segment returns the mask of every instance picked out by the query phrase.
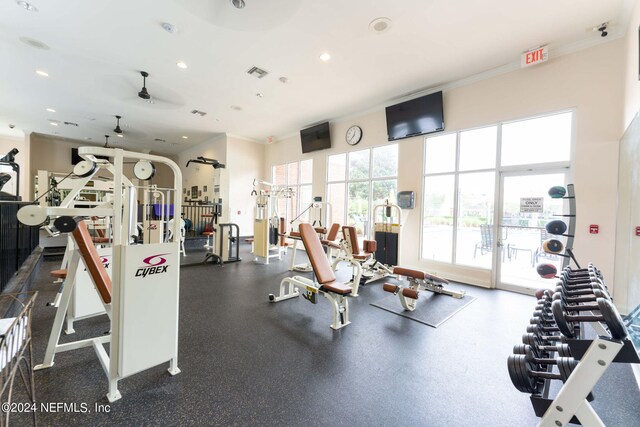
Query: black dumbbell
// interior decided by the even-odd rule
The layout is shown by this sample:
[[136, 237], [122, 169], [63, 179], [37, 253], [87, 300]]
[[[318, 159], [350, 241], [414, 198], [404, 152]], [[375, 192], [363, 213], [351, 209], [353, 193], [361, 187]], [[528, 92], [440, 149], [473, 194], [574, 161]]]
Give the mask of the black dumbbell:
[[[539, 325], [531, 325], [531, 324], [526, 327], [526, 332], [536, 335], [539, 339], [543, 341], [554, 342], [560, 341], [561, 342], [566, 342], [566, 338], [564, 335], [558, 334], [549, 333], [541, 329]], [[548, 332], [553, 332], [552, 330]]]
[[592, 264], [589, 264], [586, 268], [578, 269], [573, 269], [569, 266], [565, 267], [562, 271], [565, 272], [570, 275], [576, 275], [593, 273], [597, 276], [602, 276], [601, 272]]
[[524, 345], [528, 345], [536, 348], [542, 353], [548, 353], [557, 352], [559, 357], [570, 357], [571, 353], [568, 345], [563, 343], [559, 344], [550, 344], [544, 341], [539, 339], [535, 334], [530, 333], [522, 335], [522, 341]]
[[[561, 300], [557, 300], [552, 303], [552, 310], [558, 327], [562, 334], [570, 338], [576, 337], [575, 326], [582, 322], [604, 322], [607, 326], [613, 339], [624, 339], [627, 335], [626, 328], [620, 314], [610, 300], [603, 298], [598, 298], [595, 303], [572, 306], [565, 306]], [[601, 314], [595, 314], [583, 315], [570, 313], [578, 313], [585, 311], [599, 311]]]
[[[605, 295], [605, 293], [601, 291], [596, 289], [590, 294], [580, 296], [570, 297], [566, 296], [561, 292], [557, 292], [554, 294], [553, 301], [559, 300], [562, 301], [563, 305], [572, 305], [584, 303], [594, 303], [599, 298], [609, 299]], [[593, 308], [594, 310], [598, 310], [598, 308]]]
[[527, 359], [530, 363], [543, 366], [557, 365], [557, 358], [545, 357], [548, 356], [542, 353], [535, 347], [523, 344], [516, 344], [513, 349], [513, 354], [522, 354], [527, 356]]
[[593, 294], [593, 290], [598, 290], [604, 294], [608, 294], [608, 291], [600, 284], [596, 282], [592, 282], [587, 285], [582, 286], [579, 288], [570, 289], [560, 285], [556, 286], [555, 292], [560, 292], [566, 296], [576, 296]]
[[591, 277], [578, 280], [571, 280], [561, 279], [560, 282], [556, 284], [562, 286], [569, 290], [575, 290], [591, 286], [592, 283], [596, 283], [600, 284], [603, 289], [607, 289], [607, 288], [603, 279], [591, 276]]
[[547, 326], [555, 326], [555, 319], [554, 319], [551, 311], [547, 312], [535, 311], [532, 318], [530, 318], [530, 324], [537, 324]]
[[540, 371], [540, 365], [533, 364], [527, 355], [519, 354], [513, 354], [508, 357], [508, 369], [513, 385], [520, 391], [526, 393], [535, 393], [538, 389], [539, 380], [552, 380], [556, 379], [566, 381], [579, 362], [572, 358], [562, 357], [557, 359], [557, 365], [559, 373]]

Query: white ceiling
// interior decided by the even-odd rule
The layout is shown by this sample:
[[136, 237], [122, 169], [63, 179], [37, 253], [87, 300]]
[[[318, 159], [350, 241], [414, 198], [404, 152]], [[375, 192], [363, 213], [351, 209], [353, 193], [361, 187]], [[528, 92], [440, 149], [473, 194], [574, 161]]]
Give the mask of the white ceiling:
[[[235, 9], [228, 0], [32, 0], [39, 12], [28, 12], [11, 0], [4, 0], [0, 7], [0, 133], [10, 133], [9, 122], [26, 131], [103, 142], [105, 132], [114, 136], [115, 114], [121, 115], [125, 138], [110, 138], [110, 142], [134, 149], [150, 149], [163, 153], [174, 153], [224, 132], [264, 142], [271, 136], [280, 137], [321, 121], [347, 116], [380, 105], [389, 105], [405, 94], [435, 87], [518, 61], [522, 51], [548, 43], [552, 52], [567, 51], [567, 47], [597, 44], [621, 36], [626, 30], [628, 15], [636, 0], [545, 0], [529, 1], [495, 0], [247, 0], [245, 9]], [[387, 17], [393, 21], [389, 31], [376, 35], [367, 26], [377, 17]], [[150, 105], [136, 96], [142, 85], [141, 69], [150, 73], [146, 86], [156, 102]], [[270, 72], [261, 80], [245, 73], [253, 64]], [[591, 28], [608, 20], [610, 35], [605, 40]], [[49, 50], [36, 49], [19, 40], [25, 36], [49, 45]], [[161, 22], [170, 22], [180, 29], [171, 35], [160, 27]], [[331, 61], [319, 61], [320, 53], [330, 52]], [[194, 108], [208, 113], [204, 118], [190, 113]], [[35, 69], [48, 71], [49, 78], [36, 76]], [[189, 65], [185, 71], [175, 65], [180, 59]], [[290, 79], [286, 85], [277, 80], [281, 75]], [[62, 122], [57, 128], [49, 124], [50, 119]], [[77, 123], [78, 127], [61, 124], [65, 121]], [[45, 111], [46, 107], [55, 108], [56, 114]], [[240, 106], [242, 111], [232, 110], [231, 105]], [[156, 137], [168, 142], [153, 142]]]

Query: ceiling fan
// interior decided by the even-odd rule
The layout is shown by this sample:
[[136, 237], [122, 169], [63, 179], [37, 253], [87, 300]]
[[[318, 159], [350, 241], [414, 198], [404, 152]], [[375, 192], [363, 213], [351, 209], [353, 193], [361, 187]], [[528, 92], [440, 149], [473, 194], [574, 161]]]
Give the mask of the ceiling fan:
[[145, 71], [141, 71], [140, 74], [142, 75], [143, 79], [143, 85], [142, 89], [138, 92], [138, 96], [143, 99], [146, 100], [150, 100], [151, 96], [147, 90], [146, 85], [146, 78], [149, 77], [149, 73]]
[[122, 130], [120, 127], [120, 123], [119, 123], [122, 116], [116, 115], [115, 116], [117, 120], [117, 124], [113, 131], [117, 134], [120, 135], [124, 132]]

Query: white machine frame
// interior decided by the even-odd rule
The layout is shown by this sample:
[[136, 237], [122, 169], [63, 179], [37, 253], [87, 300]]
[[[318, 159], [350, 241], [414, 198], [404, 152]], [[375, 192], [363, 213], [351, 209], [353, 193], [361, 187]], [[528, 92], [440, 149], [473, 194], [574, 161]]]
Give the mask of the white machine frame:
[[278, 199], [284, 198], [291, 200], [295, 193], [291, 188], [274, 184], [266, 181], [254, 179], [252, 194], [256, 195], [256, 205], [254, 209], [254, 236], [253, 247], [254, 261], [260, 264], [269, 264], [270, 260], [274, 258], [281, 260], [283, 256], [287, 253], [287, 245], [281, 245], [281, 236], [278, 236], [278, 242], [272, 245], [269, 240], [269, 233], [270, 227], [275, 227], [280, 231], [280, 217], [278, 213]]
[[[319, 294], [324, 297], [331, 303], [333, 312], [332, 318], [331, 329], [338, 330], [350, 324], [348, 297], [330, 292], [325, 291], [321, 289], [321, 285], [314, 281], [301, 276], [286, 277], [280, 283], [278, 297], [273, 294], [269, 294], [269, 300], [273, 303], [297, 297], [302, 294], [304, 298], [316, 303], [315, 296]], [[299, 289], [304, 290], [301, 293]]]
[[[327, 202], [321, 202], [313, 201], [298, 217], [300, 217], [304, 212], [309, 211], [309, 221], [314, 227], [317, 220], [319, 223], [319, 227], [324, 228], [328, 233], [331, 222], [331, 204]], [[312, 272], [312, 267], [309, 262], [302, 264], [296, 264], [295, 260], [300, 239], [299, 237], [290, 235], [292, 234], [288, 232], [286, 238], [293, 240], [292, 253], [289, 269], [289, 271], [308, 272]], [[292, 230], [299, 226], [301, 222], [296, 218], [291, 222]], [[327, 250], [328, 251], [327, 256], [331, 263], [332, 252], [332, 248], [328, 247]], [[323, 225], [323, 219], [325, 220]]]
[[[179, 166], [170, 160], [159, 156], [108, 148], [80, 147], [79, 154], [88, 165], [96, 165], [95, 171], [79, 179], [76, 186], [62, 203], [72, 200], [98, 170], [107, 170], [113, 175], [115, 197], [110, 205], [90, 209], [86, 208], [41, 207], [33, 206], [18, 216], [24, 223], [41, 221], [43, 216], [111, 216], [113, 227], [112, 256], [113, 272], [111, 303], [103, 305], [110, 319], [111, 333], [103, 336], [60, 344], [59, 339], [74, 287], [76, 275], [81, 259], [80, 253], [75, 249], [71, 254], [67, 275], [43, 362], [34, 369], [43, 369], [53, 366], [56, 353], [87, 347], [93, 347], [109, 381], [108, 401], [113, 402], [121, 397], [118, 387], [118, 381], [159, 364], [169, 362], [169, 373], [178, 375], [178, 337], [180, 221], [174, 221], [172, 233], [174, 237], [172, 242], [134, 245], [131, 238], [136, 228], [137, 205], [135, 188], [123, 174], [124, 159], [143, 160], [166, 164], [175, 175], [171, 192], [173, 196], [174, 212], [181, 212], [181, 198], [182, 176]], [[163, 274], [149, 274], [151, 268], [156, 268], [158, 262], [165, 266]], [[113, 158], [113, 163], [94, 157], [105, 156]], [[109, 356], [104, 347], [106, 343], [110, 344]]]

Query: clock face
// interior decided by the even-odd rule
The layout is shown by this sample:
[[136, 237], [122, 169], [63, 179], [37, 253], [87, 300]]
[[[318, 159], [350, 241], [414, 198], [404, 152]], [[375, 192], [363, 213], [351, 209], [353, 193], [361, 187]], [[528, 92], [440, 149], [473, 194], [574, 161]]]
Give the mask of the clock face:
[[350, 145], [355, 145], [359, 143], [362, 138], [363, 133], [361, 128], [359, 126], [355, 125], [350, 127], [347, 131], [346, 136], [346, 142]]

